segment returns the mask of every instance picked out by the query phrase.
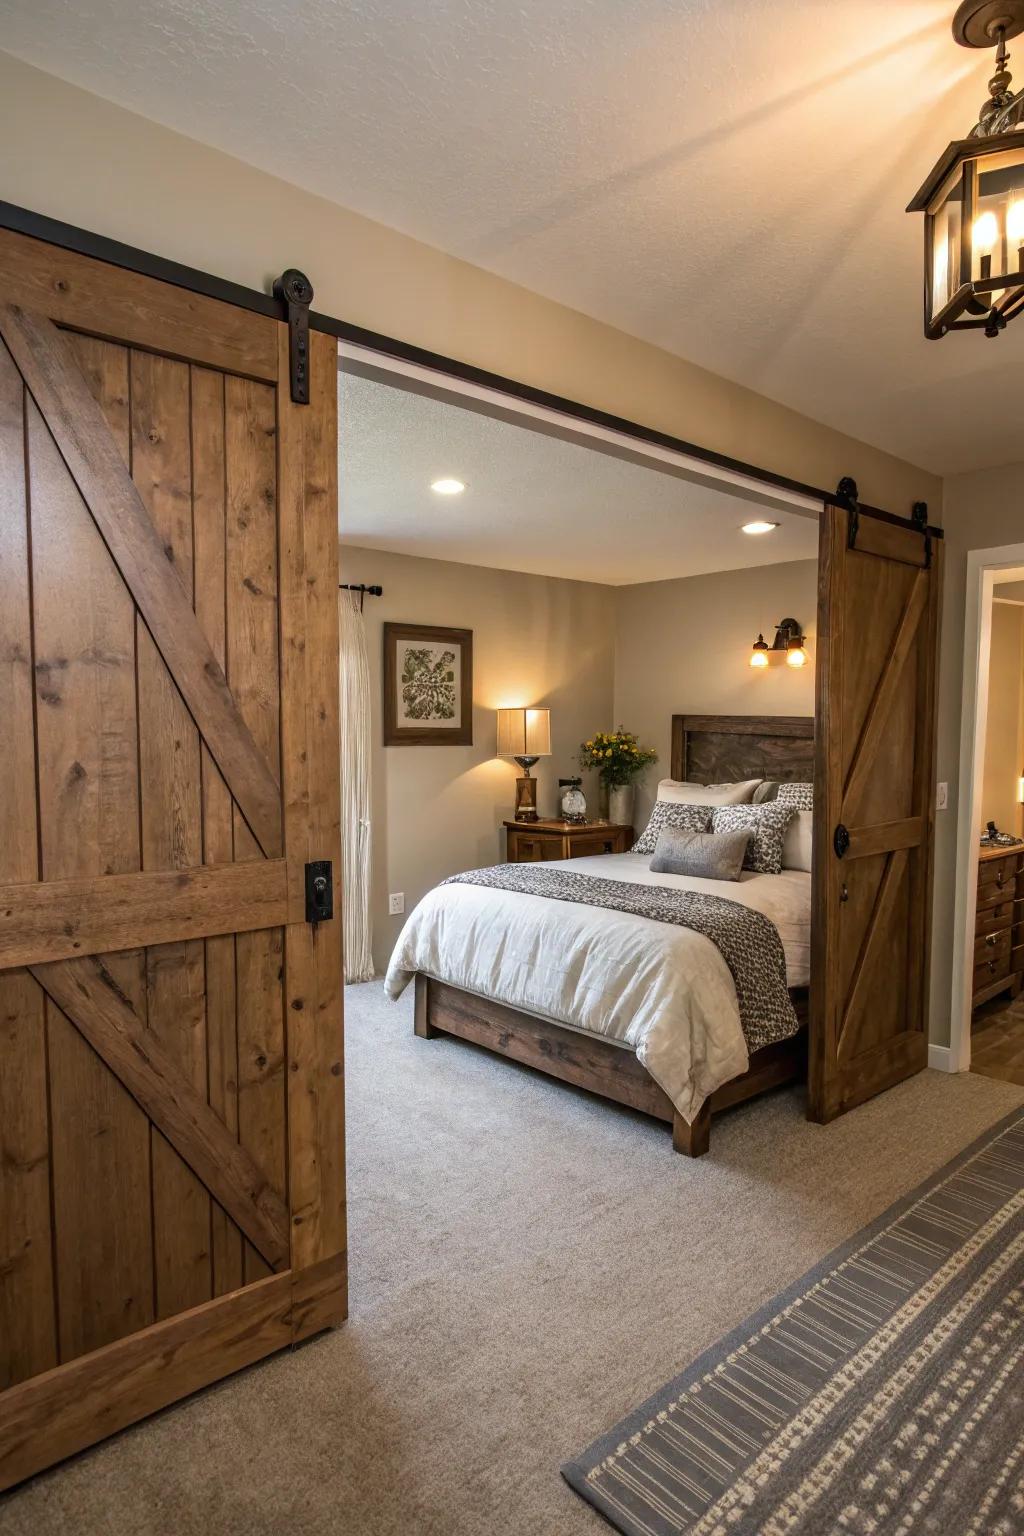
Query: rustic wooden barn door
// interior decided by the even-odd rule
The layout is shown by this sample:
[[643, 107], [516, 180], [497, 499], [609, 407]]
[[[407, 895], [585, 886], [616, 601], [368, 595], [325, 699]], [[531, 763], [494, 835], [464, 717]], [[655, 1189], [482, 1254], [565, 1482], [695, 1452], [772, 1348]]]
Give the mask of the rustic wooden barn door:
[[336, 569], [336, 348], [327, 336], [310, 337], [310, 404], [291, 402], [287, 327], [282, 322], [11, 233], [0, 234], [0, 992], [0, 1488], [345, 1314], [340, 922], [306, 922], [305, 864], [339, 857]]
[[852, 505], [824, 509], [820, 553], [814, 899], [816, 921], [811, 1001], [810, 1114], [824, 1122], [922, 1069], [927, 1064], [927, 1001], [930, 942], [937, 634], [943, 546], [925, 527], [876, 517]]

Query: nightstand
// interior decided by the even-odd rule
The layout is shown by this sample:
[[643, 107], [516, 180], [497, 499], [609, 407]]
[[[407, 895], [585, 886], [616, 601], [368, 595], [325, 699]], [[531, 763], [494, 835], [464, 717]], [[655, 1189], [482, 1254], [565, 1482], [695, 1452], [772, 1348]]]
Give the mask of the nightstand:
[[505, 820], [507, 862], [539, 862], [556, 861], [591, 855], [627, 852], [634, 842], [633, 827], [602, 821], [589, 821], [580, 825], [554, 819], [540, 819], [531, 823]]

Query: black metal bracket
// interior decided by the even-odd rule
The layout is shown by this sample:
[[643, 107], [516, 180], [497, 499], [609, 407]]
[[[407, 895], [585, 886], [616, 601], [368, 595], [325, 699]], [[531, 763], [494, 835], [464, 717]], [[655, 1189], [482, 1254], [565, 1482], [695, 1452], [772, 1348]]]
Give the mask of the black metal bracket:
[[306, 921], [314, 925], [333, 918], [333, 870], [331, 860], [321, 860], [306, 863], [305, 871]]
[[855, 547], [859, 528], [859, 495], [857, 483], [853, 478], [847, 476], [839, 480], [836, 493], [837, 497], [846, 508], [849, 514], [848, 529], [848, 545], [851, 549]]
[[836, 856], [840, 859], [844, 858], [850, 848], [850, 833], [843, 823], [836, 825], [833, 837], [833, 845]]
[[926, 502], [917, 502], [913, 504], [911, 519], [914, 526], [922, 533], [924, 540], [924, 569], [930, 569], [932, 562], [932, 554], [933, 550], [931, 533], [928, 523], [928, 507]]
[[310, 399], [309, 386], [309, 310], [313, 295], [312, 285], [304, 273], [296, 269], [287, 269], [273, 285], [274, 296], [285, 305], [289, 331], [290, 389], [291, 400], [295, 403], [308, 404]]

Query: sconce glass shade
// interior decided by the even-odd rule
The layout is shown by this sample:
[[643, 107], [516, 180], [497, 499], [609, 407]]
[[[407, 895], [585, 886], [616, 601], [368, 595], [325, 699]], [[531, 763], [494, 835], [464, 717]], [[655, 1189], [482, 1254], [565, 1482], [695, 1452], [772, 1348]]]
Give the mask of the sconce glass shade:
[[951, 143], [906, 211], [925, 213], [925, 335], [930, 339], [938, 339], [954, 329], [983, 329], [988, 336], [996, 336], [1024, 307], [1024, 133], [1020, 129], [987, 137], [974, 137]]
[[796, 669], [802, 668], [806, 664], [807, 654], [802, 642], [798, 641], [791, 641], [787, 653], [786, 660], [789, 667]]
[[548, 708], [516, 708], [497, 709], [497, 755], [501, 756], [537, 758], [551, 753], [550, 712]]
[[753, 668], [766, 668], [769, 664], [769, 647], [764, 639], [763, 634], [759, 634], [757, 641], [753, 644], [749, 665]]

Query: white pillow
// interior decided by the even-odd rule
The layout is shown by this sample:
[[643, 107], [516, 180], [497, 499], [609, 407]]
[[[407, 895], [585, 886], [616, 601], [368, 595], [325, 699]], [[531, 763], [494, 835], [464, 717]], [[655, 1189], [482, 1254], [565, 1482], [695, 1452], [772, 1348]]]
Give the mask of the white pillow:
[[670, 803], [718, 806], [751, 803], [755, 791], [763, 780], [757, 779], [742, 782], [712, 785], [702, 785], [693, 781], [678, 781], [668, 778], [659, 782], [657, 790], [657, 801]]
[[812, 867], [813, 811], [798, 809], [786, 832], [783, 847], [782, 868], [810, 872]]

